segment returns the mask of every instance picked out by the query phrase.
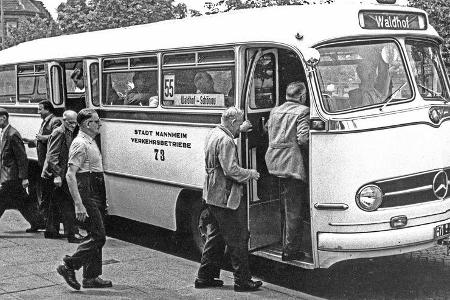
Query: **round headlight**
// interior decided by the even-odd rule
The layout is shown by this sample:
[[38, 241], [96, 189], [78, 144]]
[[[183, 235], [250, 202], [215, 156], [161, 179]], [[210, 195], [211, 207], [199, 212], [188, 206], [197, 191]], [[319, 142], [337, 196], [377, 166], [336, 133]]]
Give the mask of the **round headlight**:
[[378, 186], [374, 185], [368, 185], [363, 187], [358, 191], [358, 192], [356, 196], [356, 202], [359, 208], [366, 211], [373, 211], [377, 209], [381, 204], [382, 202], [383, 194], [381, 190]]

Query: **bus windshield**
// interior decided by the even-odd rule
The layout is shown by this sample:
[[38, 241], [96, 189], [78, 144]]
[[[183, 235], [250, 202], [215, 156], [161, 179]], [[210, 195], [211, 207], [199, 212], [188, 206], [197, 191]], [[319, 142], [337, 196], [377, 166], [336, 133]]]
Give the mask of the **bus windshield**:
[[439, 98], [445, 100], [449, 97], [448, 92], [445, 87], [445, 80], [442, 62], [439, 57], [439, 50], [438, 45], [429, 41], [417, 40], [406, 40], [406, 46], [407, 54], [411, 64], [413, 75], [417, 84], [420, 95], [426, 100]]
[[323, 105], [327, 112], [333, 113], [370, 107], [389, 101], [389, 103], [412, 99], [412, 88], [405, 70], [405, 63], [400, 53], [399, 46], [393, 41], [373, 41], [349, 43], [327, 46], [319, 49], [321, 58], [318, 69]]

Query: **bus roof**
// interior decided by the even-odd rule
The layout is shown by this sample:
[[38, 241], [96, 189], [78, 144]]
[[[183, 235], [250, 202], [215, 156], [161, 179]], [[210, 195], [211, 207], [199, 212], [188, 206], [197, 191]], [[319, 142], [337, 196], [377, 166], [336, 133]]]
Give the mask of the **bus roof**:
[[[395, 5], [356, 4], [328, 4], [270, 7], [255, 9], [239, 10], [220, 14], [175, 20], [169, 20], [155, 23], [91, 32], [40, 39], [23, 43], [0, 52], [0, 65], [28, 62], [47, 61], [68, 58], [87, 57], [184, 48], [214, 45], [237, 44], [251, 42], [275, 42], [285, 44], [295, 45], [299, 48], [306, 48], [328, 40], [345, 36], [382, 35], [388, 35], [405, 34], [405, 30], [384, 30], [363, 29], [359, 24], [359, 10], [402, 12], [424, 12], [414, 8]], [[425, 30], [410, 30], [406, 32], [431, 36], [437, 36], [436, 31], [429, 25]], [[297, 33], [301, 35], [302, 39], [295, 38]]]

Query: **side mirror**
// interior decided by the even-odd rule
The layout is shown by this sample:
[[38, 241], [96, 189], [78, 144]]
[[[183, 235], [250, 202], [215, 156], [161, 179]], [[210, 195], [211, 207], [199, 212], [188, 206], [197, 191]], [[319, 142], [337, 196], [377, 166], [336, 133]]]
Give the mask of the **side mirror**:
[[393, 65], [395, 62], [399, 60], [400, 55], [397, 48], [394, 44], [388, 44], [384, 46], [381, 51], [381, 56], [384, 62], [389, 65]]
[[320, 60], [320, 54], [318, 50], [314, 48], [307, 48], [302, 51], [303, 57], [307, 66], [313, 67], [317, 66]]

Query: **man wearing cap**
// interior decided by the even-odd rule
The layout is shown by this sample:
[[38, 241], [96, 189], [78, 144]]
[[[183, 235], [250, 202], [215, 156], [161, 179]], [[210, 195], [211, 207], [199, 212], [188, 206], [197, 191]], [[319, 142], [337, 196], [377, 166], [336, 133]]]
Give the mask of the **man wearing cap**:
[[6, 109], [0, 108], [0, 127], [1, 131], [0, 136], [0, 218], [6, 209], [11, 208], [16, 208], [30, 224], [32, 229], [37, 227], [41, 221], [38, 214], [37, 207], [30, 204], [26, 190], [28, 186], [28, 161], [24, 145], [21, 137], [18, 131], [9, 124], [9, 115]]
[[306, 98], [306, 88], [304, 82], [292, 82], [287, 86], [286, 93], [286, 102], [272, 110], [267, 124], [268, 128], [269, 144], [265, 157], [266, 163], [269, 173], [277, 177], [280, 185], [281, 210], [284, 229], [282, 260], [285, 261], [301, 259], [306, 255], [300, 251], [303, 221], [302, 214], [302, 204], [306, 201], [308, 177], [305, 164], [305, 158], [307, 155], [309, 139], [309, 107], [305, 106]]

